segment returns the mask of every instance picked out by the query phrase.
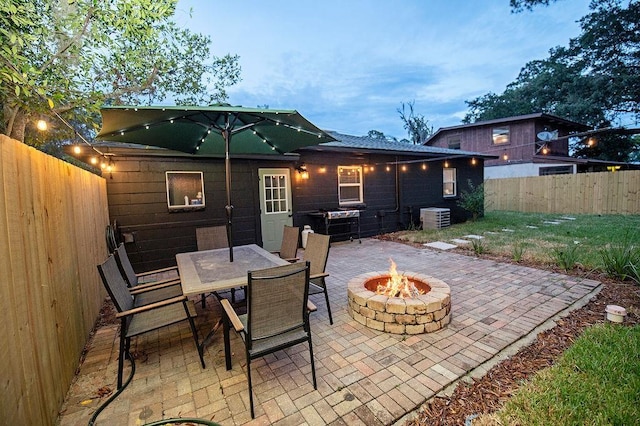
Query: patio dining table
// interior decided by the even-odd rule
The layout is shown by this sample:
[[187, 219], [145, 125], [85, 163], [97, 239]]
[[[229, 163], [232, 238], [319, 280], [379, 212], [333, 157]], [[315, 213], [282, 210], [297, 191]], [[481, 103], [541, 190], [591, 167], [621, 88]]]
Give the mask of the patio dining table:
[[287, 261], [255, 244], [234, 247], [234, 262], [229, 262], [228, 249], [224, 248], [176, 254], [176, 259], [182, 285], [183, 294], [189, 296], [222, 291], [247, 285], [247, 271], [269, 268], [288, 264]]
[[[289, 262], [255, 244], [234, 247], [234, 261], [230, 262], [227, 248], [181, 253], [176, 255], [176, 259], [182, 287], [183, 294], [189, 296], [220, 292], [234, 288], [246, 286], [248, 279], [248, 271], [269, 268], [288, 264]], [[201, 352], [222, 324], [221, 318], [216, 324], [200, 345], [199, 349]]]

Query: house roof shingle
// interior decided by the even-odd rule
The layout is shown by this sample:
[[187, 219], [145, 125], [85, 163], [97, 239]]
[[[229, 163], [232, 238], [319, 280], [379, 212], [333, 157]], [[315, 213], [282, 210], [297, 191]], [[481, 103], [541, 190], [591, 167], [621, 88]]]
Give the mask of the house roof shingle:
[[357, 136], [341, 134], [333, 131], [326, 131], [337, 140], [314, 146], [304, 147], [300, 150], [329, 151], [354, 150], [364, 150], [373, 153], [380, 153], [429, 157], [467, 156], [471, 157], [488, 158], [493, 158], [497, 156], [468, 151], [466, 151], [421, 145], [416, 145], [408, 143], [391, 141], [365, 136]]

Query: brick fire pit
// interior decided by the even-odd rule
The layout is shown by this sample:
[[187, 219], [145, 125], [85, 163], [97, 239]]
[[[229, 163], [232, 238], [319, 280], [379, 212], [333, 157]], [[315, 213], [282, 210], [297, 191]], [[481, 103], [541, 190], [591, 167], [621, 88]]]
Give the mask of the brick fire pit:
[[422, 274], [407, 272], [403, 274], [419, 288], [424, 289], [425, 294], [407, 298], [393, 297], [377, 294], [372, 289], [380, 282], [389, 278], [389, 271], [361, 274], [348, 282], [348, 312], [353, 319], [370, 328], [381, 331], [397, 334], [417, 334], [434, 332], [446, 326], [450, 321], [451, 302], [449, 286], [444, 282], [435, 278]]

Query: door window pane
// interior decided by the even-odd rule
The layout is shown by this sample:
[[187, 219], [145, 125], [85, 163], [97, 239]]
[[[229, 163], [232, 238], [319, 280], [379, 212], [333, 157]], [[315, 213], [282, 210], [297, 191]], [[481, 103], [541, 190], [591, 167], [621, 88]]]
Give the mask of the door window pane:
[[286, 182], [286, 175], [270, 175], [268, 176], [264, 176], [264, 198], [265, 202], [264, 211], [268, 214], [273, 214], [285, 212], [289, 210], [288, 206]]

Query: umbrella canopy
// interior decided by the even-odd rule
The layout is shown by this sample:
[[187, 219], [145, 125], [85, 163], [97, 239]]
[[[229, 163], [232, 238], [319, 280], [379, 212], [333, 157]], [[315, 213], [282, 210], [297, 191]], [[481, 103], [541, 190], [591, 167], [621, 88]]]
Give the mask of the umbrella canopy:
[[226, 209], [230, 260], [233, 261], [231, 185], [230, 161], [231, 155], [252, 154], [272, 154], [281, 155], [303, 147], [333, 141], [333, 137], [318, 128], [294, 110], [277, 110], [232, 106], [223, 104], [208, 106], [121, 106], [105, 107], [101, 109], [103, 125], [97, 138], [103, 140], [150, 145], [197, 155], [219, 155], [225, 157], [226, 188], [227, 202]]

